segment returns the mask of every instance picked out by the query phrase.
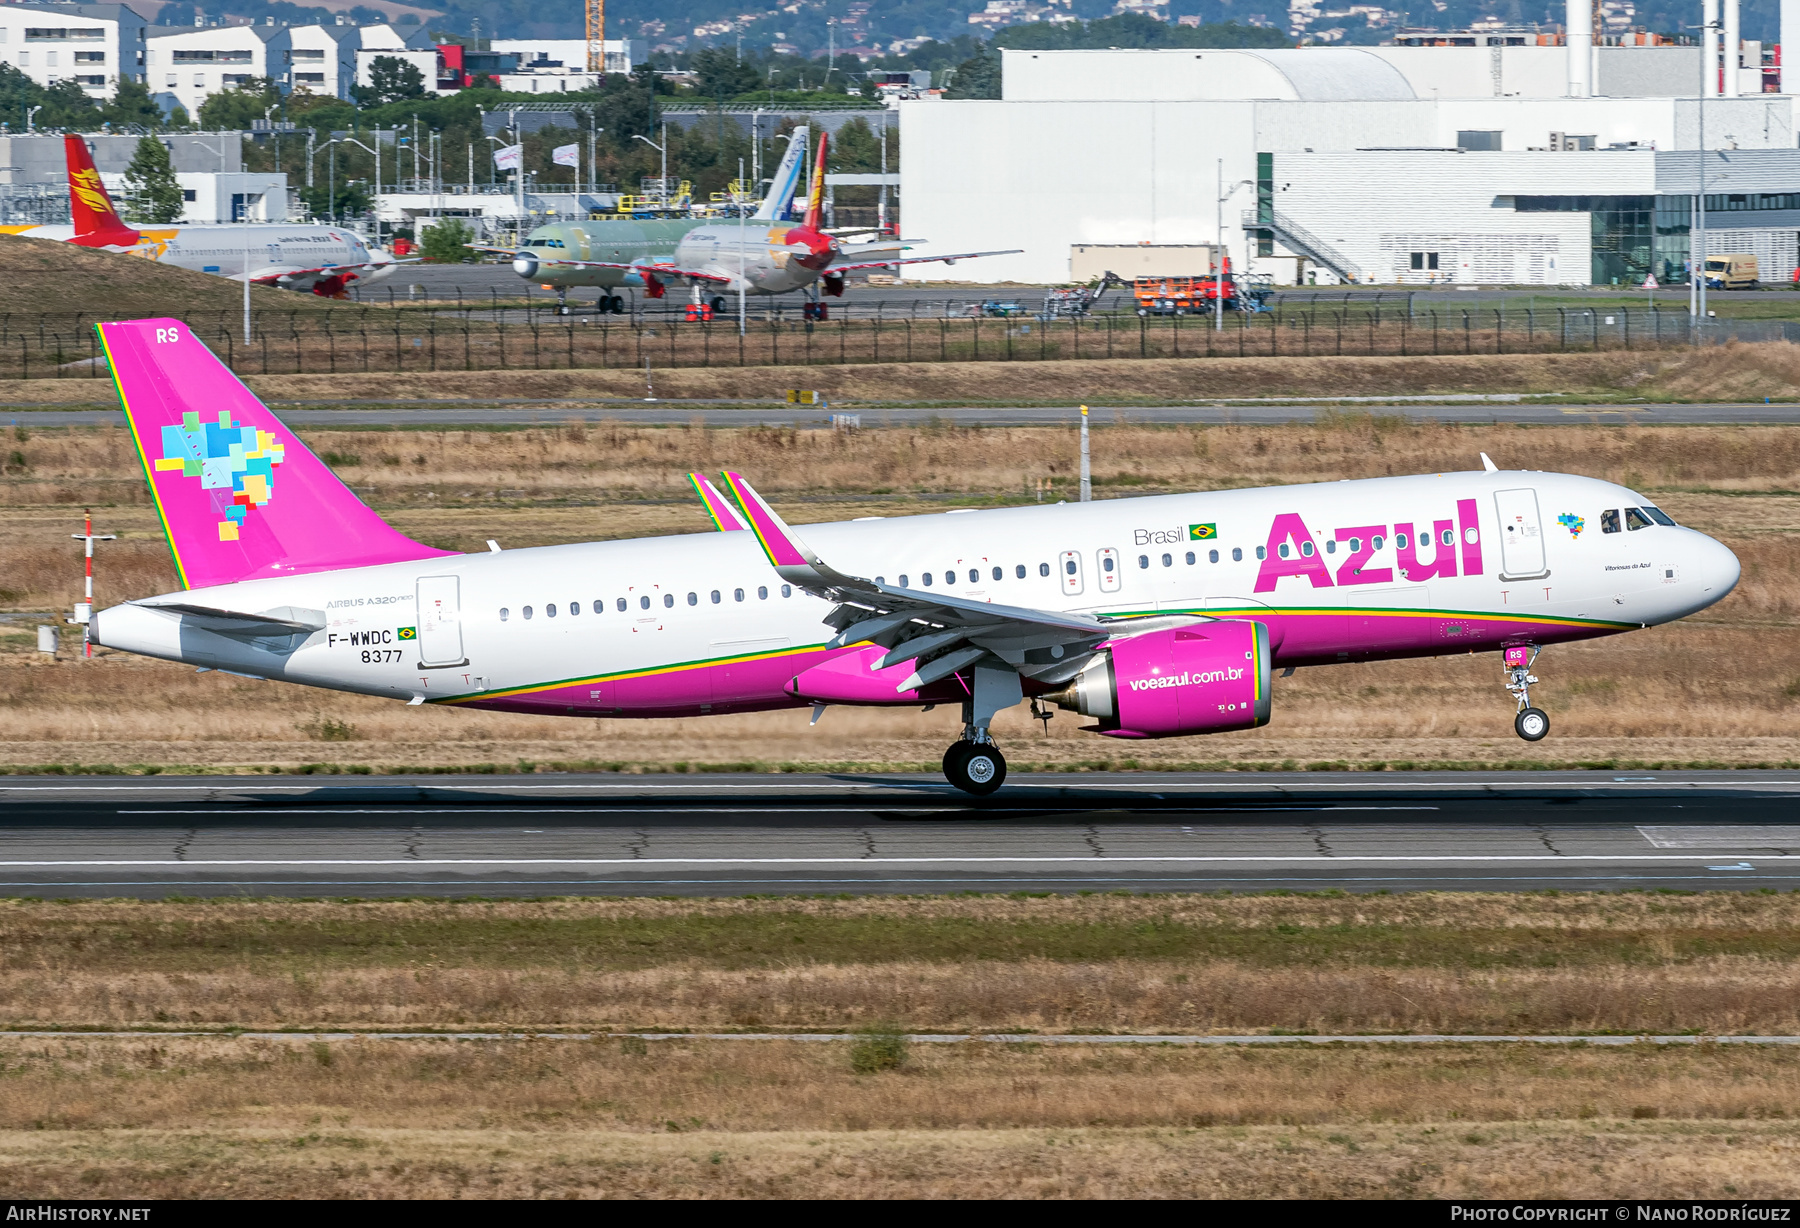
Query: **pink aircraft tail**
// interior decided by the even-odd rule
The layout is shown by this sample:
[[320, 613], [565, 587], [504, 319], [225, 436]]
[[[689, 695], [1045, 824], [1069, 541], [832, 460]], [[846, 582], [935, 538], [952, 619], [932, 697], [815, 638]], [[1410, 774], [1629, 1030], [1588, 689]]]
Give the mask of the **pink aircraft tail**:
[[170, 318], [96, 324], [184, 588], [199, 588], [251, 579], [438, 557], [448, 554], [399, 535], [362, 502], [181, 322]]

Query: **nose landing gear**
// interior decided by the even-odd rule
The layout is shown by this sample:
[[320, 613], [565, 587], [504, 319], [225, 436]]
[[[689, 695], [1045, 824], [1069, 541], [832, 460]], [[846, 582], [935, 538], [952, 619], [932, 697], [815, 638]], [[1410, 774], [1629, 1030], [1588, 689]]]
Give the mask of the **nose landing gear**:
[[1530, 704], [1529, 687], [1540, 680], [1529, 671], [1541, 648], [1534, 645], [1518, 645], [1504, 648], [1504, 660], [1508, 681], [1505, 688], [1515, 696], [1518, 708], [1515, 718], [1515, 731], [1520, 738], [1529, 742], [1536, 742], [1547, 736], [1550, 725], [1548, 714]]

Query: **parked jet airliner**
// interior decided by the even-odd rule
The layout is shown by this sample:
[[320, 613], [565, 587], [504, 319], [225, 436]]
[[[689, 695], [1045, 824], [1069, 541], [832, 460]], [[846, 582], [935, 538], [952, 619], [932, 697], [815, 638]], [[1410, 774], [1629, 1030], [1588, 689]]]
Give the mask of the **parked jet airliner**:
[[72, 134], [64, 136], [73, 225], [0, 225], [0, 232], [116, 252], [196, 271], [334, 298], [344, 298], [351, 283], [369, 284], [392, 274], [399, 264], [389, 252], [368, 248], [354, 232], [341, 227], [304, 224], [162, 225], [128, 226], [117, 213], [82, 137]]
[[1718, 541], [1677, 525], [1648, 499], [1610, 481], [1500, 469], [810, 525], [797, 535], [739, 475], [724, 475], [737, 507], [707, 480], [693, 480], [720, 532], [458, 555], [410, 541], [380, 520], [177, 320], [156, 319], [97, 325], [184, 590], [118, 605], [96, 613], [88, 632], [97, 644], [201, 667], [421, 703], [588, 717], [661, 717], [828, 705], [961, 705], [964, 734], [944, 756], [947, 779], [973, 794], [1000, 787], [1006, 762], [988, 733], [993, 715], [1027, 699], [1084, 713], [1103, 736], [1151, 738], [1247, 729], [1270, 720], [1274, 668], [1498, 651], [1522, 738], [1543, 738], [1549, 719], [1529, 701], [1532, 662], [1542, 647], [1670, 622], [1719, 602], [1739, 579], [1739, 560]]
[[[518, 250], [470, 244], [478, 250], [512, 255], [515, 273], [556, 291], [565, 312], [567, 289], [576, 286], [642, 286], [649, 298], [662, 298], [671, 284], [687, 282], [697, 303], [707, 294], [714, 313], [728, 310], [727, 294], [776, 295], [802, 290], [807, 296], [806, 317], [825, 320], [828, 312], [818, 295], [842, 297], [847, 272], [909, 264], [944, 262], [1010, 253], [1019, 249], [905, 257], [903, 242], [891, 241], [846, 247], [823, 225], [823, 204], [829, 133], [821, 133], [801, 223], [783, 221], [797, 184], [809, 130], [796, 127], [767, 196], [749, 219], [728, 222], [620, 221], [558, 223], [534, 229]], [[600, 303], [602, 311], [621, 312], [623, 300], [603, 293]]]

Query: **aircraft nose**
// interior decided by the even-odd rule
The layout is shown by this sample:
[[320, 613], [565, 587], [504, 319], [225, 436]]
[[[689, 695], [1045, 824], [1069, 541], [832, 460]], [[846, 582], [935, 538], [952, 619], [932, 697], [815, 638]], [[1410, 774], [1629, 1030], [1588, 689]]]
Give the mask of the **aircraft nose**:
[[1696, 534], [1698, 547], [1697, 574], [1701, 581], [1703, 591], [1711, 602], [1721, 599], [1733, 590], [1741, 577], [1741, 563], [1733, 551], [1717, 540], [1702, 534]]

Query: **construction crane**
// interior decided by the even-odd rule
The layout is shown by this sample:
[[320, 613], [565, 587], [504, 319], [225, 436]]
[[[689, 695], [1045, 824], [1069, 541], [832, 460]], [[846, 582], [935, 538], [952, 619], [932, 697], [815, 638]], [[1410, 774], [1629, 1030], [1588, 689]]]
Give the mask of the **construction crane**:
[[606, 70], [604, 44], [604, 16], [605, 0], [586, 0], [587, 70], [591, 72], [604, 74]]

